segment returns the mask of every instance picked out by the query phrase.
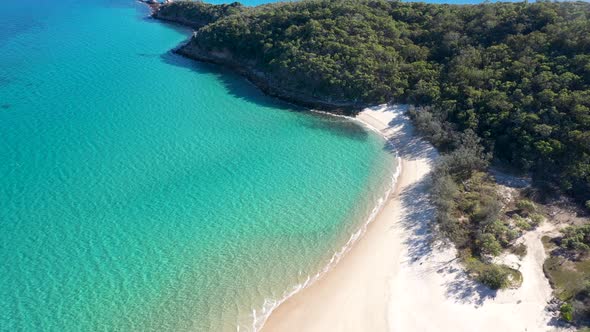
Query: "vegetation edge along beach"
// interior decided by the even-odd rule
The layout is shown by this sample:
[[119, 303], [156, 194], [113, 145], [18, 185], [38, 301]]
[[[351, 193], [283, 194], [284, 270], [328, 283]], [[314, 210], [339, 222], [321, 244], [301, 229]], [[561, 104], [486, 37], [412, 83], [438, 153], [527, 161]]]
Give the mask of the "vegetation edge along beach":
[[[408, 113], [418, 131], [444, 154], [434, 169], [432, 192], [438, 233], [458, 249], [458, 256], [472, 277], [494, 289], [519, 286], [523, 279], [517, 270], [495, 259], [508, 252], [522, 252], [522, 237], [551, 216], [551, 210], [565, 195], [573, 199], [565, 205], [576, 215], [588, 214], [590, 204], [590, 4], [582, 2], [490, 3], [475, 5], [447, 5], [375, 0], [350, 1], [309, 0], [297, 2], [246, 7], [239, 4], [213, 5], [200, 2], [169, 2], [162, 5], [150, 0], [154, 18], [186, 25], [196, 30], [191, 40], [174, 51], [186, 57], [229, 67], [247, 78], [267, 94], [302, 106], [353, 115], [366, 106], [384, 103], [402, 102], [414, 105]], [[552, 250], [552, 256], [576, 263], [586, 261], [590, 240], [582, 222], [572, 222], [564, 236], [557, 234], [552, 241], [559, 247], [576, 253]], [[581, 283], [560, 297], [563, 319], [583, 327], [589, 319], [590, 286]], [[496, 178], [488, 173], [490, 164], [513, 173], [532, 175], [532, 187], [512, 193], [509, 200], [503, 201]], [[555, 269], [563, 270], [553, 264], [545, 270], [557, 290]], [[582, 279], [588, 280], [590, 272], [579, 264]]]

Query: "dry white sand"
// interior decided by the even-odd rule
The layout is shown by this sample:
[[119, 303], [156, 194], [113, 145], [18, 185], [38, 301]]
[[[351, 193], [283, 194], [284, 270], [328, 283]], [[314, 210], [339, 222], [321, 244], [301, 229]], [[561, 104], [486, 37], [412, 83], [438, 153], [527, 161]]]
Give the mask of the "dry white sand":
[[545, 255], [540, 239], [543, 229], [526, 234], [525, 241], [528, 246], [528, 253], [519, 265], [525, 281], [519, 289], [493, 292], [470, 281], [456, 261], [454, 249], [432, 247], [429, 229], [434, 211], [427, 197], [429, 173], [437, 154], [433, 148], [415, 135], [410, 122], [403, 114], [403, 106], [369, 108], [358, 114], [358, 119], [382, 132], [400, 155], [402, 168], [395, 192], [363, 236], [333, 269], [316, 282], [282, 303], [270, 316], [263, 328], [264, 331], [455, 331], [547, 331], [550, 318], [545, 309], [552, 290], [542, 272], [542, 265]]

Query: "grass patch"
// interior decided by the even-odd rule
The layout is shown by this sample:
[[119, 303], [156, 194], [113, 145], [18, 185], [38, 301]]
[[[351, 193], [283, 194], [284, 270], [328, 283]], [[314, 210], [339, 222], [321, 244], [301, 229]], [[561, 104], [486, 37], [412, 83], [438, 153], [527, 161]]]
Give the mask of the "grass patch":
[[468, 257], [463, 259], [464, 264], [468, 272], [472, 277], [490, 288], [495, 290], [509, 288], [518, 288], [522, 284], [523, 278], [520, 272], [505, 265], [485, 263], [474, 257]]
[[525, 244], [524, 243], [520, 243], [511, 247], [510, 248], [510, 252], [515, 255], [522, 259], [522, 258], [526, 256], [527, 252], [527, 248]]
[[550, 252], [551, 250], [555, 248], [555, 245], [552, 238], [546, 235], [541, 238], [541, 240], [543, 245], [546, 252]]
[[579, 327], [586, 327], [586, 332], [590, 317], [590, 257], [587, 253], [581, 254], [575, 250], [567, 250], [563, 246], [557, 247], [555, 240], [546, 236], [542, 238], [545, 248], [551, 251], [550, 255], [545, 261], [543, 268], [554, 290], [554, 295], [564, 303], [560, 309], [560, 317], [565, 321], [570, 322]]
[[544, 269], [546, 274], [554, 288], [556, 297], [563, 301], [567, 301], [573, 298], [576, 294], [585, 289], [590, 279], [590, 260], [586, 258], [580, 261], [573, 261], [561, 256], [551, 256], [544, 262]]

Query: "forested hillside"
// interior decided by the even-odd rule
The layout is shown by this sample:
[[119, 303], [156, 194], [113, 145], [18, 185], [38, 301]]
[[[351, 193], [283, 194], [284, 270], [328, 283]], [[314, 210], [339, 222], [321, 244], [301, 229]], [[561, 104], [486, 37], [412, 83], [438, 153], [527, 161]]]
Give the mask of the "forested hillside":
[[583, 203], [590, 199], [590, 3], [579, 2], [500, 3], [462, 6], [371, 0], [309, 0], [247, 8], [222, 16], [200, 29], [187, 47], [213, 56], [220, 54], [266, 77], [281, 88], [335, 103], [347, 101], [369, 104], [388, 102], [404, 102], [423, 106], [420, 116], [424, 129], [439, 146], [452, 149], [457, 142], [452, 133], [471, 129], [482, 138], [482, 143], [495, 157], [525, 171], [531, 171], [538, 183], [567, 192]]
[[152, 15], [159, 19], [176, 22], [198, 29], [223, 17], [241, 12], [244, 8], [240, 3], [235, 2], [230, 4], [214, 5], [198, 1], [179, 1], [162, 6], [153, 3], [148, 0], [141, 0], [153, 6], [157, 9]]

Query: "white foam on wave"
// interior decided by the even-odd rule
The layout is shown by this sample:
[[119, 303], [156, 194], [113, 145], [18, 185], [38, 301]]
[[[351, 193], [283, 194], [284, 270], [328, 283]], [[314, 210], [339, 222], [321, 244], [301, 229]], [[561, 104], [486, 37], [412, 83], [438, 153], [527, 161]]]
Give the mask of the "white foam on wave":
[[[392, 174], [390, 185], [382, 197], [378, 199], [377, 203], [366, 220], [357, 231], [352, 234], [344, 246], [339, 250], [334, 253], [328, 263], [317, 274], [308, 276], [304, 282], [296, 285], [290, 290], [285, 292], [283, 296], [279, 299], [266, 299], [259, 310], [253, 309], [252, 314], [252, 325], [243, 331], [251, 331], [255, 332], [260, 331], [274, 310], [287, 300], [302, 290], [308, 287], [332, 269], [366, 231], [367, 227], [374, 221], [379, 213], [383, 208], [389, 197], [395, 190], [397, 181], [402, 169], [401, 159], [396, 151], [396, 157], [397, 165], [395, 170]], [[311, 110], [314, 112], [331, 116], [340, 117], [359, 122], [371, 130], [381, 135], [387, 141], [388, 137], [378, 129], [363, 121], [357, 118], [341, 115], [337, 115], [321, 111]], [[238, 325], [236, 331], [242, 331], [241, 327]], [[388, 106], [379, 105], [384, 107]]]

